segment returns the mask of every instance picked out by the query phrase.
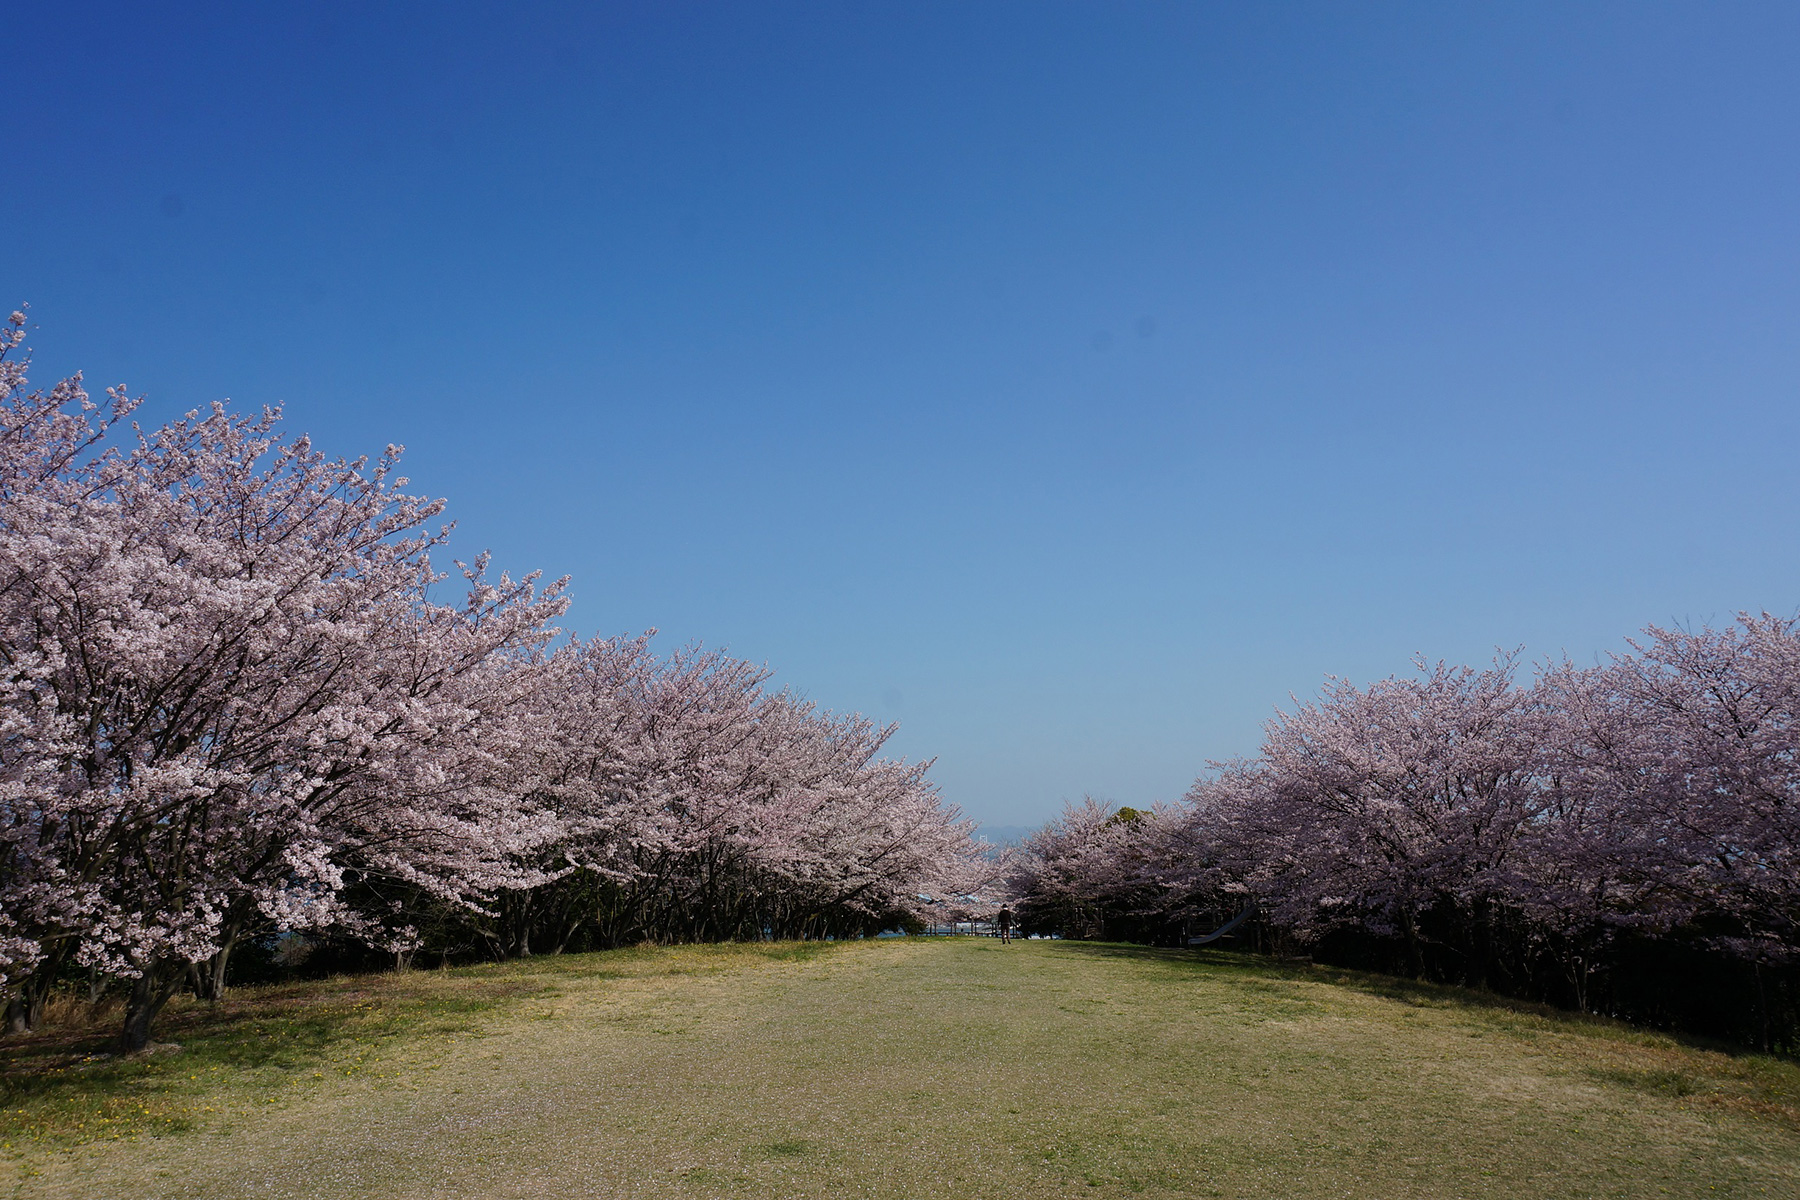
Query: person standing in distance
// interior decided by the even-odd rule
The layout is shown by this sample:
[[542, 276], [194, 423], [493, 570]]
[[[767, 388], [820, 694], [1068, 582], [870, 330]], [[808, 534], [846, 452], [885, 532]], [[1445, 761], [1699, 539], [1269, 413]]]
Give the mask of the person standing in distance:
[[1002, 944], [1009, 944], [1012, 939], [1011, 933], [1013, 924], [1013, 915], [1009, 907], [1002, 907], [995, 918]]

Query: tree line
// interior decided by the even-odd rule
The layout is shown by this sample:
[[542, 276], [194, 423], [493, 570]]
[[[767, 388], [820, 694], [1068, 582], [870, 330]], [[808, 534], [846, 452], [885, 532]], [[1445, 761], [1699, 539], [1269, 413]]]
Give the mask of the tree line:
[[1173, 943], [1207, 933], [1254, 906], [1234, 943], [1447, 982], [1780, 1050], [1800, 1044], [1800, 627], [1793, 618], [1745, 614], [1725, 628], [1649, 628], [1624, 652], [1592, 667], [1553, 661], [1521, 683], [1515, 655], [1481, 669], [1415, 662], [1415, 673], [1362, 687], [1329, 679], [1316, 701], [1276, 715], [1255, 758], [1214, 765], [1180, 801], [1141, 812], [1084, 801], [1030, 839], [1012, 865], [1012, 885], [1027, 924], [1072, 935]]
[[146, 430], [130, 420], [141, 403], [118, 387], [96, 402], [77, 377], [32, 390], [19, 312], [0, 331], [0, 989], [10, 1031], [32, 1028], [53, 988], [76, 973], [125, 990], [122, 1048], [146, 1047], [158, 1012], [181, 989], [220, 996], [234, 948], [286, 934], [346, 940], [394, 955], [518, 955], [643, 941], [859, 934], [912, 919], [930, 896], [957, 892], [981, 865], [966, 823], [940, 798], [922, 765], [882, 756], [893, 728], [825, 711], [769, 684], [767, 669], [698, 647], [659, 657], [647, 637], [564, 638], [552, 623], [567, 609], [566, 582], [490, 575], [486, 555], [444, 574], [432, 562], [450, 534], [441, 502], [408, 494], [395, 446], [375, 460], [333, 458], [283, 431], [278, 410], [242, 415], [219, 405]]

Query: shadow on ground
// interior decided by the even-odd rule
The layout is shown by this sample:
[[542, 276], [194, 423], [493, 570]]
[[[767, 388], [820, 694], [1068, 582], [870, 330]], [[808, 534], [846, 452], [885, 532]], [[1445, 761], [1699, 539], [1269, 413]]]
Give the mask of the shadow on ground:
[[1235, 950], [1170, 948], [1129, 944], [1066, 940], [1055, 943], [1061, 950], [1083, 956], [1159, 964], [1174, 972], [1222, 971], [1268, 979], [1330, 984], [1416, 1007], [1441, 1008], [1455, 1006], [1533, 1017], [1604, 1035], [1637, 1035], [1652, 1033], [1689, 1048], [1739, 1057], [1771, 1058], [1789, 1062], [1800, 1062], [1800, 1055], [1766, 1054], [1751, 1047], [1665, 1030], [1646, 1028], [1601, 1015], [1579, 1013], [1475, 988], [1417, 980]]

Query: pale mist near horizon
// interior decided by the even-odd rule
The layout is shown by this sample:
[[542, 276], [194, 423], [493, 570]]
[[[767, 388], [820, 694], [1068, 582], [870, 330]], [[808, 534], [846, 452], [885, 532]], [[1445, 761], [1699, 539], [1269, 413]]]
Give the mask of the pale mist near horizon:
[[1800, 13], [1790, 5], [1228, 6], [1025, 4], [644, 5], [532, 9], [57, 5], [12, 17], [10, 149], [18, 178], [0, 268], [4, 304], [30, 303], [37, 379], [73, 372], [148, 394], [150, 420], [229, 396], [241, 408], [273, 403], [332, 452], [367, 454], [398, 441], [418, 489], [448, 497], [467, 552], [489, 546], [504, 569], [574, 576], [570, 628], [726, 646], [827, 706], [902, 722], [893, 750], [929, 758], [946, 797], [993, 828], [1034, 826], [1086, 792], [1135, 806], [1178, 797], [1210, 760], [1255, 753], [1263, 721], [1332, 673], [1362, 681], [1409, 670], [1412, 655], [1481, 663], [1498, 647], [1591, 661], [1649, 622], [1707, 622], [1800, 604], [1792, 448], [1800, 431], [1800, 74], [1792, 70]]

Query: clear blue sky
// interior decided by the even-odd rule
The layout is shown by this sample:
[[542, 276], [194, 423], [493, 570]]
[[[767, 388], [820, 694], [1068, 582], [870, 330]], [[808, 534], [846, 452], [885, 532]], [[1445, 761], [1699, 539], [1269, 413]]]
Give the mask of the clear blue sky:
[[39, 376], [75, 370], [149, 394], [158, 417], [216, 399], [285, 405], [294, 426], [349, 454], [401, 441], [420, 489], [449, 497], [465, 548], [493, 547], [500, 565], [574, 576], [572, 628], [721, 643], [829, 706], [901, 721], [900, 751], [932, 757], [947, 797], [994, 824], [1034, 823], [1086, 791], [1131, 804], [1176, 796], [1209, 760], [1252, 751], [1272, 709], [1332, 672], [1363, 680], [1406, 669], [1410, 654], [1479, 660], [1499, 645], [1590, 659], [1642, 624], [1799, 605], [1800, 8], [1792, 5], [839, 4], [811, 5], [28, 5], [6, 16], [7, 193], [0, 301], [32, 303]]

